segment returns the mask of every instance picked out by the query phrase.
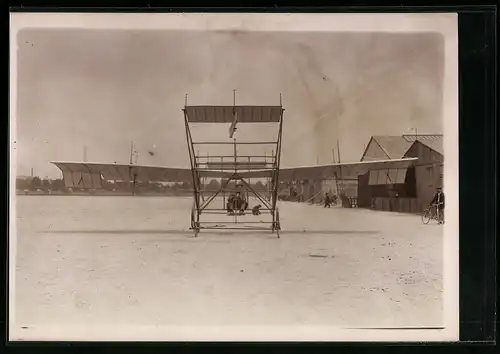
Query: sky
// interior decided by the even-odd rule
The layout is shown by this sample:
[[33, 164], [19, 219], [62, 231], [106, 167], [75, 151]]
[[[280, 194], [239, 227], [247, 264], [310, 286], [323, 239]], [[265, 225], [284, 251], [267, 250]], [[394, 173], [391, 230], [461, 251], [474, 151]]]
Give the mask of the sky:
[[[389, 135], [414, 134], [415, 127], [419, 134], [442, 134], [442, 107], [444, 56], [444, 38], [437, 33], [271, 32], [141, 30], [128, 31], [124, 30], [28, 29], [18, 33], [17, 112], [17, 175], [29, 175], [32, 167], [35, 175], [61, 178], [61, 172], [49, 161], [82, 161], [86, 145], [88, 162], [129, 163], [132, 140], [138, 153], [138, 164], [188, 168], [189, 162], [182, 110], [186, 93], [190, 105], [233, 105], [233, 90], [236, 90], [236, 105], [279, 105], [281, 93], [284, 110], [283, 142], [281, 163], [284, 167], [331, 163], [338, 140], [342, 162], [359, 161], [371, 135]], [[266, 124], [240, 126], [235, 136], [240, 141], [267, 140], [276, 136], [277, 128]], [[218, 125], [193, 127], [194, 139], [228, 141], [228, 126]], [[212, 146], [211, 151], [200, 151], [201, 154], [219, 154]], [[240, 154], [258, 152], [239, 150]]]

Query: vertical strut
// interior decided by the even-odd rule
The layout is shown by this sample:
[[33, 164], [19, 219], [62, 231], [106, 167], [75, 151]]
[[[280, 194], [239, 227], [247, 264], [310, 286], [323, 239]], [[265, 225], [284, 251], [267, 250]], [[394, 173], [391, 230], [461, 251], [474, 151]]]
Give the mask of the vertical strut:
[[186, 136], [188, 147], [189, 156], [191, 165], [192, 178], [193, 182], [193, 195], [195, 204], [197, 211], [198, 216], [200, 212], [199, 189], [199, 183], [197, 183], [198, 177], [197, 171], [196, 160], [195, 162], [196, 157], [193, 146], [190, 131], [187, 114], [186, 110], [184, 108], [184, 118], [185, 122]]
[[[223, 205], [222, 207], [223, 209], [226, 208], [226, 192], [227, 191], [223, 190]], [[223, 175], [223, 156], [220, 157], [221, 161], [221, 175]], [[221, 186], [224, 181], [224, 179], [222, 176], [220, 180], [220, 184]]]
[[[233, 138], [234, 146], [234, 172], [236, 175], [237, 171], [237, 151], [236, 138]], [[237, 219], [238, 212], [235, 211], [234, 214], [235, 223], [237, 224], [238, 222], [238, 217]], [[235, 183], [235, 187], [237, 190], [237, 186]]]
[[[248, 159], [248, 163], [249, 169], [248, 168], [249, 173], [251, 171], [250, 166], [251, 157], [249, 155]], [[247, 188], [247, 191], [246, 196], [247, 202], [249, 202], [249, 192]], [[248, 180], [249, 185], [251, 185], [251, 178], [249, 178], [249, 182]]]
[[279, 129], [277, 145], [276, 157], [275, 172], [274, 170], [275, 180], [275, 187], [272, 204], [273, 208], [273, 213], [276, 209], [277, 200], [279, 185], [279, 177], [280, 161], [282, 141], [283, 116], [283, 110], [281, 104], [281, 93], [280, 95], [280, 116]]

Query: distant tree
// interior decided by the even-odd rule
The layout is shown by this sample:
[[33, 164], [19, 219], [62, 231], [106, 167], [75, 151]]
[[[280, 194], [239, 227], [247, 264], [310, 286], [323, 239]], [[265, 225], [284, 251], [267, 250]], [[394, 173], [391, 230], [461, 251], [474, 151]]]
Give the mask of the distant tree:
[[61, 179], [54, 179], [52, 183], [52, 188], [56, 190], [63, 191], [67, 188], [66, 187], [64, 181]]
[[39, 177], [35, 177], [31, 180], [30, 184], [30, 188], [34, 190], [38, 189], [41, 185], [41, 181]]
[[50, 179], [44, 179], [42, 180], [41, 181], [41, 187], [45, 189], [50, 189], [52, 184]]
[[255, 187], [254, 188], [258, 191], [262, 191], [266, 190], [266, 186], [260, 181], [259, 181], [255, 183]]
[[212, 179], [207, 186], [207, 189], [210, 190], [218, 190], [220, 187], [220, 183], [216, 179]]
[[25, 190], [30, 188], [30, 181], [26, 179], [16, 179], [16, 189]]

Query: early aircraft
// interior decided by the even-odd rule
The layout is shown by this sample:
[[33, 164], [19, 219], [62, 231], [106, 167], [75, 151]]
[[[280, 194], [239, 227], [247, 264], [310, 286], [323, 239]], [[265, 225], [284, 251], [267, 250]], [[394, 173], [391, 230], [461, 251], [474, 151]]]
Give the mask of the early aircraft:
[[[284, 168], [280, 167], [283, 121], [284, 110], [280, 101], [280, 106], [193, 106], [186, 103], [183, 111], [189, 157], [191, 168], [164, 167], [129, 164], [74, 162], [51, 162], [62, 171], [67, 188], [81, 185], [85, 188], [100, 189], [104, 180], [131, 182], [180, 182], [191, 180], [193, 187], [193, 203], [190, 226], [196, 236], [201, 229], [239, 229], [270, 230], [278, 235], [281, 228], [279, 211], [277, 206], [279, 183], [306, 180], [322, 180], [331, 178], [341, 172], [345, 175], [358, 175], [374, 169], [399, 169], [404, 170], [414, 163], [415, 158], [362, 162], [342, 163]], [[231, 206], [226, 205], [210, 207], [217, 196], [234, 190], [228, 190], [228, 185], [232, 180], [256, 197], [263, 213], [271, 215], [270, 222], [242, 220], [237, 213], [231, 213], [230, 222], [223, 224], [199, 220], [202, 214], [226, 214]], [[272, 141], [237, 141], [233, 136], [238, 125], [250, 123], [276, 123], [278, 130], [277, 139]], [[190, 123], [230, 123], [229, 137], [234, 141], [215, 142], [193, 141]], [[202, 145], [222, 145], [229, 144], [233, 146], [233, 154], [207, 157], [199, 155], [194, 147]], [[272, 146], [275, 152], [270, 156], [248, 155], [242, 156], [237, 154], [237, 147], [243, 145], [265, 145]], [[253, 188], [247, 179], [268, 179], [268, 197]], [[203, 190], [202, 178], [221, 178], [220, 189], [214, 191]], [[266, 224], [270, 226], [264, 228], [255, 224]]]

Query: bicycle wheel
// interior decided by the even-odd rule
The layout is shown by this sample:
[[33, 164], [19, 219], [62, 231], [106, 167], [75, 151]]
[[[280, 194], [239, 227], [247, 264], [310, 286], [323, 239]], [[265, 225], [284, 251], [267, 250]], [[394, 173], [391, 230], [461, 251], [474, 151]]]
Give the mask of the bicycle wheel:
[[428, 224], [432, 218], [431, 212], [432, 213], [431, 209], [426, 209], [422, 215], [422, 221], [424, 224]]

